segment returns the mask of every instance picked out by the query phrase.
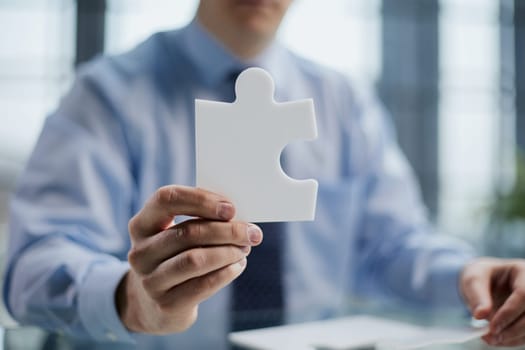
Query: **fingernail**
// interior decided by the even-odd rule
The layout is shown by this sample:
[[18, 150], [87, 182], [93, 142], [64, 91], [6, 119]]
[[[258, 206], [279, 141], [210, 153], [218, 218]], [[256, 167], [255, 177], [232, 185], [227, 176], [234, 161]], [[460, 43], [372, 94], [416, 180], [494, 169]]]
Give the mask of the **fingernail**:
[[242, 260], [238, 262], [239, 266], [242, 268], [244, 268], [247, 264], [247, 260], [248, 259], [244, 258]]
[[247, 228], [247, 233], [249, 241], [253, 244], [257, 244], [261, 241], [262, 237], [262, 233], [260, 229], [260, 228], [255, 225], [251, 224], [249, 224]]
[[494, 328], [494, 334], [498, 334], [502, 332], [503, 328], [501, 325], [496, 325]]
[[498, 344], [502, 344], [504, 340], [503, 335], [499, 334], [501, 335], [497, 336], [497, 342]]
[[217, 216], [222, 219], [227, 220], [231, 219], [233, 215], [234, 211], [233, 205], [229, 203], [225, 202], [220, 202], [217, 206]]
[[479, 308], [476, 308], [472, 314], [475, 319], [480, 320], [484, 318], [485, 316], [482, 309], [478, 307]]
[[242, 246], [241, 248], [241, 252], [242, 251], [247, 254], [248, 253], [250, 252], [250, 246]]

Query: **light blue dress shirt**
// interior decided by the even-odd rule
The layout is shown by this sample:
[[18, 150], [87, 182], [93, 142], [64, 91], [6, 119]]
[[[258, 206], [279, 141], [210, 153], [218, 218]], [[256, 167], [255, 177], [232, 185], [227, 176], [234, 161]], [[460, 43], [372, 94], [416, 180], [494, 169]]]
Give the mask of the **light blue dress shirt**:
[[411, 171], [396, 142], [390, 122], [373, 96], [357, 92], [342, 75], [298, 57], [276, 43], [251, 63], [238, 60], [209, 35], [196, 21], [181, 30], [157, 34], [130, 52], [120, 56], [99, 58], [79, 69], [76, 81], [55, 112], [48, 118], [12, 201], [8, 271], [5, 286], [5, 299], [13, 316], [23, 324], [34, 324], [60, 333], [76, 335], [78, 343], [96, 341], [99, 347], [116, 348], [117, 343], [151, 349], [220, 349], [226, 346], [230, 289], [226, 288], [201, 305], [197, 323], [185, 333], [162, 337], [132, 334], [121, 324], [114, 305], [115, 288], [129, 267], [126, 258], [130, 245], [127, 227], [128, 221], [160, 186], [171, 184], [195, 185], [194, 116], [194, 99], [231, 100], [232, 92], [227, 80], [231, 73], [248, 66], [261, 66], [270, 72], [276, 82], [276, 100], [285, 101], [314, 97], [319, 135], [317, 141], [292, 143], [285, 149], [287, 174], [296, 178], [316, 178], [319, 182], [316, 221], [287, 223], [284, 265], [286, 319], [290, 322], [311, 320], [338, 315], [350, 296], [386, 297], [423, 306], [460, 306], [461, 302], [457, 287], [458, 272], [472, 254], [469, 248], [450, 238], [432, 233]]

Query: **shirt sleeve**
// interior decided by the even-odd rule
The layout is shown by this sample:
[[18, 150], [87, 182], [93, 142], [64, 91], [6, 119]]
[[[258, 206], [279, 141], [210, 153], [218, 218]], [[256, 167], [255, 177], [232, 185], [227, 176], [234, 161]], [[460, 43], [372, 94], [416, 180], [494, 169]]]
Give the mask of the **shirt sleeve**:
[[363, 139], [363, 149], [367, 154], [366, 186], [362, 224], [357, 244], [358, 267], [356, 274], [358, 293], [379, 295], [397, 298], [402, 302], [418, 307], [463, 307], [463, 301], [458, 289], [460, 273], [465, 264], [475, 256], [471, 247], [464, 242], [449, 235], [439, 234], [434, 231], [427, 218], [426, 209], [422, 202], [414, 174], [396, 141], [394, 129], [379, 103], [370, 98], [362, 98], [360, 122]]
[[112, 341], [133, 342], [132, 337], [121, 323], [114, 303], [116, 286], [129, 268], [125, 258], [130, 244], [126, 225], [132, 214], [132, 202], [134, 194], [134, 185], [124, 131], [116, 114], [116, 107], [97, 80], [94, 68], [80, 74], [71, 91], [62, 101], [57, 111], [48, 118], [24, 173], [19, 181], [11, 204], [8, 267], [4, 289], [5, 300], [11, 314], [22, 324], [35, 325], [52, 331], [100, 341]]

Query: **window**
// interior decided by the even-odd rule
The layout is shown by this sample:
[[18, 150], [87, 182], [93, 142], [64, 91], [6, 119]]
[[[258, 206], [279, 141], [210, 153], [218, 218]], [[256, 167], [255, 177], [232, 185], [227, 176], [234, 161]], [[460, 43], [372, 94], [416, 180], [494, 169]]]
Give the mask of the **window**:
[[13, 0], [0, 3], [0, 104], [2, 108], [2, 126], [0, 130], [0, 162], [13, 161], [17, 162], [26, 157], [30, 151], [39, 132], [45, 117], [56, 105], [59, 98], [71, 81], [73, 70], [75, 5], [73, 1], [61, 0], [34, 1], [26, 0]]
[[[495, 185], [499, 180], [503, 158], [512, 160], [513, 142], [502, 142], [515, 130], [501, 123], [503, 116], [500, 101], [515, 92], [500, 90], [501, 70], [501, 42], [500, 3], [492, 0], [439, 0], [439, 65], [438, 70], [439, 92], [438, 114], [439, 202], [437, 221], [445, 231], [463, 235], [481, 231], [483, 215], [476, 216], [490, 200]], [[0, 179], [13, 178], [16, 171], [30, 152], [46, 115], [54, 108], [72, 80], [75, 45], [76, 0], [4, 0], [0, 5], [0, 102], [2, 108], [2, 126], [0, 130]], [[384, 0], [333, 0], [329, 2], [314, 0], [295, 0], [278, 34], [281, 40], [299, 54], [340, 70], [357, 81], [372, 85], [382, 79], [383, 59], [390, 57], [382, 37], [383, 7]], [[168, 0], [107, 0], [105, 51], [110, 54], [122, 52], [131, 48], [154, 32], [183, 26], [192, 19], [199, 0], [176, 1]], [[396, 21], [406, 20], [406, 26], [423, 25], [416, 19], [400, 16]], [[406, 143], [411, 149], [418, 148], [412, 141]], [[423, 174], [434, 169], [418, 169]], [[400, 5], [410, 3], [406, 0], [398, 0]]]
[[117, 53], [130, 49], [137, 44], [145, 39], [150, 35], [158, 31], [169, 30], [180, 27], [190, 22], [195, 12], [198, 2], [197, 0], [174, 1], [168, 0], [109, 0], [108, 4], [106, 42], [106, 53]]
[[484, 224], [486, 224], [484, 212], [493, 194], [500, 166], [500, 156], [509, 150], [501, 149], [500, 140], [502, 135], [500, 105], [500, 53], [499, 2], [490, 0], [441, 0], [440, 31], [440, 104], [439, 111], [440, 143], [440, 180], [441, 184], [440, 207], [440, 222], [447, 231], [472, 237], [472, 233], [480, 233]]

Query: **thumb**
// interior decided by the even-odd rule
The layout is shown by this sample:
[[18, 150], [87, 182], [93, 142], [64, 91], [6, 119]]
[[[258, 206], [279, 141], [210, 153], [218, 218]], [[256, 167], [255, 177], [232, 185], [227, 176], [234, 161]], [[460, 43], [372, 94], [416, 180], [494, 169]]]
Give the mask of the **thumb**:
[[488, 318], [491, 312], [492, 308], [491, 283], [491, 269], [487, 266], [481, 263], [473, 262], [465, 267], [461, 275], [460, 284], [462, 293], [467, 304], [474, 318], [479, 319], [484, 319]]

